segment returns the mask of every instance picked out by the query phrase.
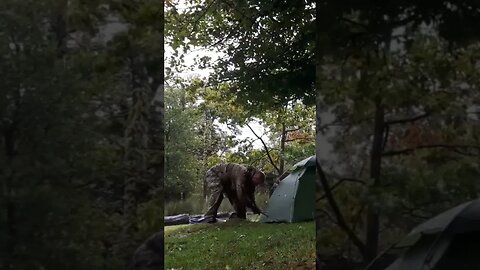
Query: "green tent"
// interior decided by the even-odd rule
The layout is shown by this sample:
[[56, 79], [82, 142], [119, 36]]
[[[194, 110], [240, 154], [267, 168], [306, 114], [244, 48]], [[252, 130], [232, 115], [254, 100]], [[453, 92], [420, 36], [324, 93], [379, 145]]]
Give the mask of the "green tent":
[[449, 269], [462, 270], [467, 270], [480, 269], [480, 198], [460, 205], [444, 212], [414, 228], [396, 247], [404, 250], [397, 260], [385, 270], [400, 270], [404, 269], [415, 270], [422, 270], [426, 269], [437, 270], [445, 270]]
[[286, 222], [290, 223], [313, 220], [315, 211], [315, 170], [316, 159], [314, 155], [295, 164], [291, 170], [290, 174], [281, 181], [271, 196], [265, 212], [268, 216], [262, 216], [259, 222]]

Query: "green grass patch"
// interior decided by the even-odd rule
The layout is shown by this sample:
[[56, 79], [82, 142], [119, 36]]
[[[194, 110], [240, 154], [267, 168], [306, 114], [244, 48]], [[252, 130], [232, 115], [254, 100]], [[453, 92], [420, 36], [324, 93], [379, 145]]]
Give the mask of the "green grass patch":
[[165, 269], [180, 269], [184, 270], [191, 269], [267, 269], [315, 269], [315, 222], [287, 224], [266, 224], [233, 219], [224, 223], [169, 226], [165, 227]]

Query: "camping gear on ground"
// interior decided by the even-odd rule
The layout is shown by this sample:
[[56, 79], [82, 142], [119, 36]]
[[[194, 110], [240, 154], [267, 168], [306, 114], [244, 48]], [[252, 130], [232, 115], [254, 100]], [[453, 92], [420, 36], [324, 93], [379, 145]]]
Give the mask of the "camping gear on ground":
[[287, 222], [289, 223], [314, 220], [315, 210], [315, 192], [316, 188], [315, 184], [316, 162], [316, 158], [314, 155], [295, 164], [290, 170], [290, 174], [280, 181], [270, 197], [267, 207], [265, 211], [266, 215], [262, 215], [259, 222]]
[[386, 270], [400, 270], [404, 269], [415, 270], [431, 269], [432, 270], [444, 270], [448, 269], [463, 270], [467, 270], [480, 269], [480, 198], [460, 205], [444, 212], [414, 228], [395, 248], [406, 248], [402, 255], [389, 266]]
[[165, 216], [164, 219], [164, 225], [167, 226], [178, 225], [185, 224], [189, 224], [189, 215], [187, 214], [177, 214], [179, 215], [169, 216]]
[[[226, 220], [227, 219], [223, 219], [221, 216], [217, 216], [217, 218], [215, 219], [211, 216], [197, 215], [193, 215], [195, 216], [190, 216], [189, 223], [190, 224], [208, 223], [221, 222], [225, 222]], [[228, 220], [228, 217], [227, 218]]]
[[[212, 223], [212, 218], [206, 217], [203, 215], [196, 215], [182, 214], [178, 214], [180, 215], [169, 216], [165, 216], [164, 219], [164, 225], [167, 226], [186, 224]], [[227, 213], [221, 213], [217, 214], [217, 222], [224, 222], [232, 217], [232, 213], [225, 212]]]

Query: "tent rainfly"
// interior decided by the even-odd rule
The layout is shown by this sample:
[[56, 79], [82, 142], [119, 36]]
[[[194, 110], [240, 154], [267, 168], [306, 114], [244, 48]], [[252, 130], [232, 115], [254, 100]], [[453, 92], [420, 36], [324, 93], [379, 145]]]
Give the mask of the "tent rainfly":
[[386, 270], [399, 270], [403, 269], [416, 270], [444, 270], [448, 269], [463, 270], [467, 270], [480, 269], [480, 198], [460, 205], [444, 212], [421, 224], [412, 230], [396, 247], [404, 249], [400, 257], [389, 266]]
[[314, 155], [299, 162], [292, 167], [290, 174], [281, 181], [274, 191], [270, 199], [267, 207], [265, 211], [267, 215], [261, 217], [260, 222], [268, 223], [279, 222], [283, 222], [292, 223], [313, 220], [315, 211], [315, 178], [316, 158]]

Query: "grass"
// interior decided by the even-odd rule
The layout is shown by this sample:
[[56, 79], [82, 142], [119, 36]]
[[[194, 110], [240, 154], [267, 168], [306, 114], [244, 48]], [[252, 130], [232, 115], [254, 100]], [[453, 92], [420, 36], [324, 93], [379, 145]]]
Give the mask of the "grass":
[[315, 222], [287, 224], [267, 224], [233, 219], [224, 223], [169, 226], [165, 227], [165, 269], [180, 269], [184, 270], [195, 269], [203, 270], [232, 269], [315, 269]]

